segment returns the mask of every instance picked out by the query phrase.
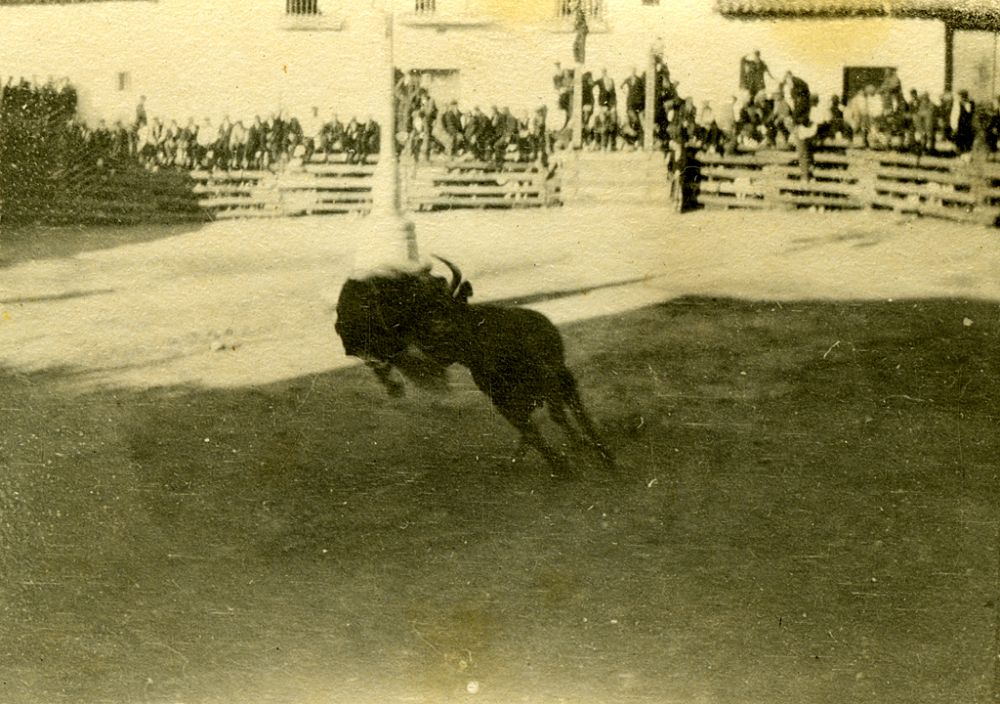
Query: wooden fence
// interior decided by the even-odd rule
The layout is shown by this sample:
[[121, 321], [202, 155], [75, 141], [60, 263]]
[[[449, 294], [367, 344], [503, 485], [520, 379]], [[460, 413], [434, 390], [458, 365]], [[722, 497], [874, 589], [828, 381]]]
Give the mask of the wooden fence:
[[731, 208], [779, 208], [882, 209], [994, 225], [1000, 215], [1000, 164], [991, 161], [917, 156], [890, 152], [848, 149], [837, 151], [820, 151], [813, 154], [809, 179], [804, 178], [796, 153], [789, 151], [766, 151], [736, 155], [699, 154], [700, 174], [698, 201], [704, 205]]
[[501, 166], [480, 162], [455, 161], [444, 163], [428, 163], [406, 166], [404, 178], [405, 200], [411, 209], [490, 208], [518, 208], [554, 205], [560, 203], [561, 179], [555, 167], [548, 169], [536, 163], [518, 162], [506, 162]]
[[372, 176], [376, 167], [372, 164], [351, 164], [343, 163], [310, 163], [276, 172], [263, 170], [192, 171], [192, 177], [197, 183], [194, 190], [203, 208], [208, 210], [218, 219], [256, 217], [267, 217], [327, 213], [367, 212], [371, 206]]
[[[197, 183], [194, 190], [201, 204], [217, 218], [269, 217], [327, 213], [366, 213], [371, 209], [373, 176], [376, 164], [320, 163], [314, 162], [277, 171], [194, 171], [191, 176]], [[501, 165], [455, 161], [400, 165], [404, 203], [412, 209], [540, 207], [557, 203], [559, 198], [559, 179], [557, 174], [536, 164], [512, 162]]]

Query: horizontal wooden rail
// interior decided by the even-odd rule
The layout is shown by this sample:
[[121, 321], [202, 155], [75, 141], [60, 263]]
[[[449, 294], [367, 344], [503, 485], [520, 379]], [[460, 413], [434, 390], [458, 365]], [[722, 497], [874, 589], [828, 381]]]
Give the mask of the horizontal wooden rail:
[[[201, 205], [218, 218], [261, 217], [315, 213], [365, 213], [371, 209], [373, 178], [376, 165], [314, 161], [295, 168], [277, 172], [263, 171], [195, 171], [190, 174]], [[402, 184], [407, 206], [414, 209], [470, 208], [513, 208], [546, 206], [559, 202], [560, 184], [558, 174], [533, 163], [510, 162], [499, 165], [480, 162], [449, 161], [403, 165]]]
[[967, 222], [996, 223], [1000, 215], [1000, 164], [986, 161], [938, 157], [920, 157], [909, 154], [849, 149], [841, 153], [820, 151], [814, 154], [806, 179], [794, 151], [760, 151], [749, 154], [725, 155], [698, 154], [698, 201], [707, 206], [733, 208], [782, 208], [887, 209]]

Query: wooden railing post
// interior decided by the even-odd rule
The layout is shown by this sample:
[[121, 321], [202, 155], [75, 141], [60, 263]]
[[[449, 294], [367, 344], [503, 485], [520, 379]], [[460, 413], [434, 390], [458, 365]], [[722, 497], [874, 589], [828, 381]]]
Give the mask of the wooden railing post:
[[876, 195], [877, 172], [876, 163], [867, 150], [852, 150], [847, 151], [849, 165], [848, 170], [852, 172], [852, 176], [857, 179], [857, 188], [856, 192], [858, 200], [863, 208], [867, 210], [873, 209]]
[[970, 192], [973, 202], [971, 206], [971, 214], [973, 218], [986, 224], [992, 224], [995, 219], [995, 215], [991, 213], [988, 201], [990, 192], [987, 173], [986, 155], [975, 151], [971, 155], [971, 160], [967, 163], [958, 165], [970, 183]]
[[767, 164], [761, 168], [760, 189], [767, 208], [776, 209], [783, 207], [780, 201], [780, 186], [785, 179], [785, 175], [782, 168], [776, 164]]

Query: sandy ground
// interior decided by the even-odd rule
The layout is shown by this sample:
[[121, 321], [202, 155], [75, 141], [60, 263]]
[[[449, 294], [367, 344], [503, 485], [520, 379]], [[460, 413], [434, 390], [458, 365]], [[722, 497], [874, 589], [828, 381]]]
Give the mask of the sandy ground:
[[360, 247], [373, 236], [364, 220], [333, 218], [214, 224], [197, 228], [37, 233], [0, 249], [0, 701], [4, 704], [93, 704], [570, 703], [694, 704], [996, 701], [997, 424], [1000, 251], [996, 231], [879, 215], [697, 213], [680, 217], [661, 211], [567, 210], [426, 215], [416, 219], [422, 250], [454, 258], [476, 285], [477, 299], [524, 298], [559, 321], [585, 400], [622, 467], [614, 476], [575, 454], [575, 474], [555, 479], [535, 457], [511, 464], [515, 434], [457, 369], [447, 395], [413, 390], [403, 399], [388, 399], [366, 369], [346, 367], [329, 308]]
[[[215, 223], [162, 239], [81, 252], [74, 256], [20, 261], [0, 269], [0, 364], [23, 371], [57, 367], [75, 372], [75, 384], [143, 387], [182, 384], [228, 387], [286, 379], [349, 364], [333, 334], [331, 309], [358, 251], [374, 236], [365, 220], [354, 218], [308, 218]], [[476, 300], [579, 291], [534, 305], [561, 323], [625, 311], [685, 294], [731, 296], [777, 300], [822, 298], [859, 299], [948, 296], [1000, 299], [1000, 236], [994, 230], [880, 214], [700, 212], [680, 217], [656, 208], [616, 212], [605, 207], [525, 212], [428, 214], [416, 217], [421, 254], [442, 253], [460, 265], [476, 287]]]

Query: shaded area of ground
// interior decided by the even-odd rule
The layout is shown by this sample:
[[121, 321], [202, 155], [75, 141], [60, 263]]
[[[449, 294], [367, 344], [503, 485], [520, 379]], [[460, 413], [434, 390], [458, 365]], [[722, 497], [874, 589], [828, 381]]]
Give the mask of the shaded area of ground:
[[915, 300], [875, 303], [755, 303], [706, 298], [686, 298], [564, 328], [571, 362], [597, 422], [622, 461], [617, 477], [579, 456], [575, 475], [554, 479], [536, 457], [510, 465], [514, 436], [460, 372], [446, 397], [418, 391], [389, 401], [363, 368], [349, 368], [265, 386], [66, 392], [68, 369], [0, 376], [0, 574], [0, 700], [7, 702], [510, 702], [880, 702], [987, 701], [991, 695], [997, 583], [997, 305], [970, 301]]
[[113, 248], [123, 245], [148, 242], [192, 232], [204, 226], [200, 223], [187, 222], [161, 225], [151, 224], [133, 227], [84, 225], [76, 226], [54, 226], [32, 225], [6, 229], [0, 237], [0, 268], [8, 267], [25, 262], [52, 258], [71, 257], [82, 253]]

